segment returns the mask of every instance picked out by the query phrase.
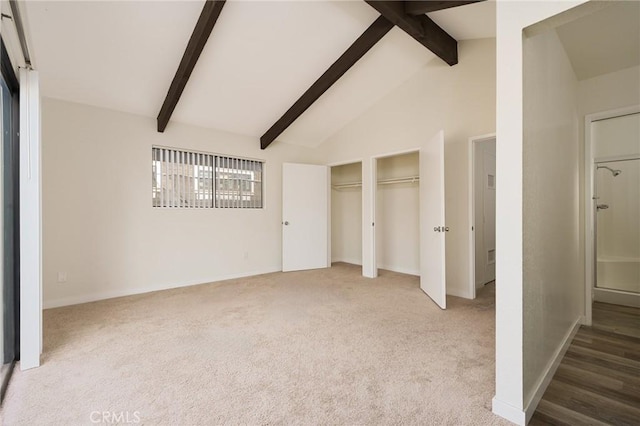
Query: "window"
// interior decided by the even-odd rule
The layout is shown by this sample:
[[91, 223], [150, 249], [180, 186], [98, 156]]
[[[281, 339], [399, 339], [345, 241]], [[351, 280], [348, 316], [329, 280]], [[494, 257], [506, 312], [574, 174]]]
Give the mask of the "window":
[[152, 206], [157, 207], [194, 208], [263, 208], [262, 185], [263, 162], [254, 160], [166, 148], [153, 147], [152, 152]]

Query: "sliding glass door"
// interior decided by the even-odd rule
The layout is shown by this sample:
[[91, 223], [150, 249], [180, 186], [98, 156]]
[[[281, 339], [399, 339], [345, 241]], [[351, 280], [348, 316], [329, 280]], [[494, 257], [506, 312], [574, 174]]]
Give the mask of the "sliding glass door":
[[[2, 366], [1, 368], [3, 383], [7, 370], [6, 366], [7, 362], [5, 348], [9, 349], [6, 340], [10, 340], [10, 332], [7, 331], [5, 325], [6, 321], [4, 313], [12, 307], [6, 303], [9, 299], [5, 293], [3, 284], [3, 290], [0, 294], [0, 300], [2, 303], [3, 312], [0, 318], [0, 327], [2, 334], [2, 338], [0, 341], [0, 354], [2, 354]], [[0, 84], [0, 133], [2, 136], [2, 142], [4, 141], [7, 128], [7, 123], [5, 119], [5, 115], [7, 99], [5, 93], [9, 93], [3, 78]], [[2, 270], [2, 277], [4, 274], [4, 268], [3, 243], [0, 247], [0, 270]], [[0, 209], [0, 224], [2, 224], [2, 234], [4, 234], [4, 226], [3, 217], [4, 209]], [[0, 188], [3, 187], [1, 180], [4, 173], [4, 164], [0, 164]], [[0, 189], [0, 204], [4, 205], [4, 193]]]
[[2, 43], [1, 56], [0, 93], [0, 245], [0, 271], [1, 283], [0, 300], [2, 308], [0, 315], [0, 357], [2, 361], [0, 368], [0, 398], [3, 396], [15, 361], [19, 358], [19, 302], [19, 185], [19, 151], [18, 128], [19, 100], [18, 83], [5, 50]]

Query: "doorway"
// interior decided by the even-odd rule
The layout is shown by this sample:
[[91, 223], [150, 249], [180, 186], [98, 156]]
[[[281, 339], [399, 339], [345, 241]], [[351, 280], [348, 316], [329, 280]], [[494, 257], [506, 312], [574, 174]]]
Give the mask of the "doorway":
[[[594, 288], [596, 301], [606, 299], [609, 292], [640, 294], [640, 157], [632, 157], [624, 160], [597, 162], [595, 166], [595, 190], [596, 206], [594, 211], [595, 217], [595, 266], [596, 270]], [[635, 306], [631, 297], [621, 297], [619, 303]]]
[[396, 272], [419, 276], [420, 272], [420, 190], [419, 185], [420, 173], [419, 152], [416, 151], [378, 158], [376, 164], [376, 227], [376, 263], [379, 268]]
[[587, 116], [585, 132], [587, 182], [591, 183], [586, 199], [587, 228], [587, 323], [592, 324], [593, 301], [623, 306], [640, 307], [640, 143], [640, 108], [634, 107]]
[[495, 135], [489, 135], [470, 139], [470, 180], [469, 184], [470, 192], [469, 202], [470, 206], [470, 225], [471, 232], [469, 256], [471, 260], [470, 265], [469, 296], [475, 299], [477, 290], [494, 281], [496, 276], [496, 150], [496, 140]]
[[[388, 252], [386, 245], [397, 237], [384, 228], [390, 227], [407, 236], [400, 252], [408, 256], [417, 255], [412, 265], [405, 259], [399, 259], [394, 251], [386, 260], [393, 262], [381, 266], [401, 272], [412, 273], [412, 269], [401, 270], [403, 264], [415, 269], [420, 278], [420, 288], [427, 295], [442, 309], [446, 309], [446, 296], [447, 292], [445, 260], [446, 240], [445, 236], [449, 229], [445, 222], [444, 150], [445, 144], [444, 132], [441, 130], [419, 148], [373, 157], [370, 170], [371, 182], [370, 194], [371, 206], [369, 213], [372, 220], [370, 229], [365, 236], [370, 238], [373, 254], [371, 258], [373, 275], [376, 276], [379, 259], [385, 261], [385, 255], [377, 253], [382, 249]], [[417, 208], [412, 208], [410, 204], [405, 205], [402, 213], [395, 204], [391, 213], [383, 211], [392, 205], [385, 193], [386, 202], [379, 201], [381, 195], [379, 187], [386, 186], [410, 185], [406, 194], [411, 194]], [[415, 214], [415, 219], [405, 218], [405, 213], [411, 215]], [[408, 234], [407, 230], [416, 234]]]

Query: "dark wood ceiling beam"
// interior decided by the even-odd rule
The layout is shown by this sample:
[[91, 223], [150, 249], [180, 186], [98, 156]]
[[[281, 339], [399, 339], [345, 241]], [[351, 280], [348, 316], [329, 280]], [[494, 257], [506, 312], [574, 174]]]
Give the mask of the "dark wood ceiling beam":
[[461, 1], [453, 0], [410, 0], [404, 2], [404, 9], [406, 14], [413, 15], [421, 15], [441, 10], [480, 2], [485, 0], [465, 0]]
[[458, 63], [457, 41], [427, 16], [423, 15], [412, 16], [405, 12], [405, 1], [392, 1], [364, 0], [381, 14], [415, 39], [451, 66]]
[[205, 4], [190, 38], [182, 58], [157, 118], [157, 129], [159, 133], [164, 131], [189, 79], [190, 76], [202, 52], [225, 3], [225, 0], [206, 0]]
[[262, 149], [266, 148], [318, 99], [325, 92], [360, 59], [381, 39], [393, 28], [394, 24], [384, 17], [380, 15], [368, 28], [329, 68], [322, 76], [312, 84], [309, 88], [260, 139]]

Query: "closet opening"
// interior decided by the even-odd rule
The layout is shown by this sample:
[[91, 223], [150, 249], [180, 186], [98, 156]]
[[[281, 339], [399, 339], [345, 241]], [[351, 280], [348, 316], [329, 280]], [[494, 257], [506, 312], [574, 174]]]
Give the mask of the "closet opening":
[[339, 262], [362, 266], [362, 162], [356, 162], [347, 164], [331, 166], [331, 264]]
[[411, 275], [420, 276], [420, 201], [419, 180], [420, 172], [419, 151], [414, 151], [385, 157], [377, 158], [376, 165], [377, 186], [375, 200], [375, 224], [376, 258], [377, 268]]

